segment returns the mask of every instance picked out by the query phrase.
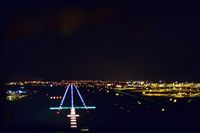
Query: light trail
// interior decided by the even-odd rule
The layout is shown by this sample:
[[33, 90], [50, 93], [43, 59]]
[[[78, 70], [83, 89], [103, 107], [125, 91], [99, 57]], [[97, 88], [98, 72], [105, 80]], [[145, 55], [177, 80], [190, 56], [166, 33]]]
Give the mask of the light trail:
[[73, 91], [73, 87], [70, 83], [71, 89], [71, 107], [74, 108], [74, 104]]
[[[63, 110], [72, 109], [72, 107], [51, 107], [48, 109], [53, 110], [60, 110], [58, 109]], [[75, 106], [74, 109], [85, 109], [85, 107], [81, 106]], [[88, 110], [89, 109], [96, 109], [96, 107], [94, 106], [86, 106]]]
[[68, 91], [70, 85], [68, 85], [66, 89], [61, 102], [59, 108], [61, 108], [66, 97], [66, 95]]
[[87, 107], [79, 91], [75, 85], [74, 86], [78, 94], [80, 99], [81, 99], [82, 104], [84, 105], [85, 109], [87, 109]]
[[73, 86], [74, 85], [70, 84], [71, 90], [71, 107], [70, 111], [71, 109], [70, 115], [67, 115], [67, 117], [70, 117], [70, 122], [71, 128], [77, 128], [77, 123], [76, 120], [77, 122], [76, 118], [80, 116], [77, 114], [76, 113], [74, 106], [74, 101], [73, 92], [74, 88], [73, 90]]

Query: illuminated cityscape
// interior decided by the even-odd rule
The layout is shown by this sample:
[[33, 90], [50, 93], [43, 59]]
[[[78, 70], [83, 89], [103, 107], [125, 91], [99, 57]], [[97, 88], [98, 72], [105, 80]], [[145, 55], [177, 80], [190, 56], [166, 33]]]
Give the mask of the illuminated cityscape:
[[[28, 100], [33, 102], [34, 100], [41, 99], [43, 103], [40, 110], [46, 114], [49, 118], [43, 118], [45, 116], [40, 116], [40, 117], [53, 124], [58, 122], [62, 125], [71, 129], [70, 132], [76, 131], [83, 132], [97, 132], [96, 125], [102, 125], [102, 130], [110, 131], [114, 128], [112, 126], [108, 126], [110, 122], [113, 122], [113, 118], [117, 115], [118, 119], [114, 123], [119, 127], [115, 129], [119, 131], [127, 129], [126, 131], [130, 131], [129, 123], [132, 119], [133, 116], [138, 122], [142, 118], [147, 118], [152, 121], [154, 116], [150, 116], [155, 113], [160, 116], [153, 122], [162, 121], [159, 117], [164, 117], [163, 122], [168, 120], [167, 115], [172, 115], [177, 118], [180, 110], [185, 115], [191, 112], [186, 108], [195, 108], [194, 104], [197, 105], [200, 97], [200, 83], [190, 82], [168, 82], [160, 81], [156, 82], [144, 81], [127, 81], [95, 80], [64, 80], [58, 81], [36, 80], [19, 80], [6, 83], [7, 89], [6, 96], [7, 94], [6, 101], [7, 100], [14, 105], [18, 103], [23, 105], [23, 102]], [[23, 123], [22, 120], [16, 119], [16, 123]], [[134, 114], [140, 114], [137, 118]], [[35, 125], [33, 119], [31, 124]], [[46, 110], [42, 110], [45, 106]], [[131, 116], [130, 119], [126, 117]], [[106, 122], [104, 124], [100, 121]], [[58, 130], [63, 130], [62, 128]]]
[[6, 84], [9, 86], [25, 86], [29, 85], [32, 86], [41, 86], [46, 87], [44, 86], [51, 87], [64, 87], [71, 83], [75, 83], [77, 86], [84, 87], [88, 87], [105, 89], [110, 90], [108, 89], [119, 91], [124, 91], [135, 92], [140, 93], [145, 96], [161, 97], [165, 97], [180, 98], [199, 97], [200, 95], [200, 83], [177, 82], [177, 81], [172, 83], [158, 82], [158, 83], [146, 81], [111, 81], [91, 80], [83, 80], [73, 81], [75, 80], [67, 81], [64, 80], [60, 81], [46, 81], [36, 80], [34, 81], [22, 81], [10, 82]]
[[53, 1], [33, 0], [9, 0], [1, 2], [2, 33], [0, 49], [0, 133], [78, 133], [82, 132], [95, 133], [161, 133], [165, 132], [170, 133], [200, 133], [199, 125], [200, 115], [200, 60], [199, 52], [200, 46], [200, 41], [199, 37], [200, 33], [200, 13], [199, 2], [188, 1], [184, 0], [160, 1], [156, 0], [152, 1], [148, 0], [85, 0], [61, 1], [57, 0]]

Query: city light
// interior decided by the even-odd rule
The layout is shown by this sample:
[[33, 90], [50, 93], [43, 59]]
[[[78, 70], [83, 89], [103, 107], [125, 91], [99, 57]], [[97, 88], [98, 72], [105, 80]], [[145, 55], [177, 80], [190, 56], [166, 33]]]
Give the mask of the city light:
[[175, 98], [173, 102], [176, 103], [177, 101]]
[[114, 94], [117, 96], [119, 96], [119, 93]]

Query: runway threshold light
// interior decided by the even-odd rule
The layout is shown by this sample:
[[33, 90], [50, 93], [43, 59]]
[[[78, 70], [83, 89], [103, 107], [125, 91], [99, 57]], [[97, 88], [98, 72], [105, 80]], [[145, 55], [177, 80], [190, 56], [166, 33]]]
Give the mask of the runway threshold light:
[[[59, 96], [50, 97], [51, 100], [51, 98], [54, 99], [60, 99], [62, 98], [61, 102], [59, 107], [50, 107], [50, 110], [57, 110], [59, 111], [55, 113], [60, 114], [60, 110], [70, 109], [71, 110], [69, 115], [66, 116], [70, 118], [70, 127], [73, 128], [77, 128], [77, 117], [79, 117], [79, 115], [75, 113], [77, 112], [74, 110], [79, 109], [87, 109], [85, 110], [92, 109], [96, 109], [96, 107], [94, 106], [86, 106], [86, 105], [81, 94], [78, 89], [74, 84], [69, 84], [66, 89], [64, 94], [63, 97]], [[68, 90], [71, 90], [71, 106], [69, 107], [63, 107], [63, 104], [66, 98], [66, 97]], [[80, 100], [81, 100], [83, 106], [74, 106], [74, 92], [77, 92]]]

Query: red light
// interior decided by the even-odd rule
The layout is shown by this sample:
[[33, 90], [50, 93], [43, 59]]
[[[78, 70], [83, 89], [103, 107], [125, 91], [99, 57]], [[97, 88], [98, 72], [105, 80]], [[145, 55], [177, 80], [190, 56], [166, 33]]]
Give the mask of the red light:
[[58, 111], [55, 113], [60, 114], [60, 112]]

